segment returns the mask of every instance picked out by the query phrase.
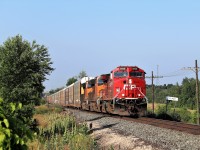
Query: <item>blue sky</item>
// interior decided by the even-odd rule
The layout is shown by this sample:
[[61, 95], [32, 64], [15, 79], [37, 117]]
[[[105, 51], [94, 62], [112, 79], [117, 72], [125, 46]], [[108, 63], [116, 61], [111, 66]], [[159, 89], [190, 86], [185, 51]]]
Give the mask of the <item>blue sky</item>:
[[[147, 76], [151, 76], [151, 70], [157, 75], [157, 65], [159, 65], [159, 75], [182, 75], [159, 79], [159, 84], [181, 82], [184, 77], [196, 77], [192, 71], [179, 71], [184, 67], [194, 67], [196, 59], [200, 63], [200, 1], [168, 0], [103, 0], [60, 0], [56, 1], [50, 0], [36, 0], [32, 1], [22, 0], [17, 1], [11, 0], [0, 0], [0, 45], [8, 38], [18, 34], [22, 35], [24, 39], [31, 41], [36, 40], [38, 44], [42, 44], [48, 47], [51, 58], [54, 63], [53, 67], [57, 69], [49, 76], [49, 80], [45, 82], [46, 90], [54, 89], [65, 85], [67, 79], [78, 74], [81, 70], [85, 70], [89, 76], [96, 76], [100, 74], [107, 73], [119, 65], [135, 65], [142, 68], [146, 71]], [[151, 79], [147, 79], [147, 83], [151, 83]]]

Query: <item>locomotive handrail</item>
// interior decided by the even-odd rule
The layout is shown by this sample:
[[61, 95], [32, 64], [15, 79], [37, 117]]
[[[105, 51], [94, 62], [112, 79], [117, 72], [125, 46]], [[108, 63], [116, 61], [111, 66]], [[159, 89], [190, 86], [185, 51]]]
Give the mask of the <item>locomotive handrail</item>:
[[121, 91], [116, 94], [113, 98], [114, 101], [115, 99], [124, 89], [121, 90]]
[[148, 104], [148, 99], [142, 91], [137, 87], [136, 87], [139, 91], [145, 98]]

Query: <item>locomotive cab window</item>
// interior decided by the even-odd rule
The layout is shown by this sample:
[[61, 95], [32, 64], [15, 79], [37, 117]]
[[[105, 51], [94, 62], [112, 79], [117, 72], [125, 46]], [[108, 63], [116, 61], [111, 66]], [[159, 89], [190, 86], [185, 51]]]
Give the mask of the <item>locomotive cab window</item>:
[[124, 77], [128, 76], [128, 72], [114, 72], [114, 77]]
[[96, 85], [94, 84], [89, 84], [88, 83], [87, 88], [91, 88]]
[[103, 85], [104, 84], [103, 80], [99, 79], [98, 82], [98, 86]]
[[141, 72], [130, 72], [130, 77], [143, 77], [143, 73]]
[[94, 86], [95, 86], [95, 79], [91, 79], [93, 80], [88, 81], [88, 83], [87, 87], [90, 88]]

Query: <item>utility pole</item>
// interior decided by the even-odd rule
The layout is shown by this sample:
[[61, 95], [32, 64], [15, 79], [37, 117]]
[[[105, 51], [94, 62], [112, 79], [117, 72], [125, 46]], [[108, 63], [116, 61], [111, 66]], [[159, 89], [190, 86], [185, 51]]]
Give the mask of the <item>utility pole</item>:
[[198, 67], [197, 60], [195, 60], [195, 64], [196, 78], [196, 92], [197, 106], [197, 123], [199, 126], [199, 86], [198, 73]]
[[153, 83], [155, 77], [156, 78], [163, 78], [163, 76], [154, 76], [153, 74], [153, 70], [152, 72], [152, 76], [146, 76], [146, 78], [151, 78], [152, 82], [152, 110], [154, 115], [154, 100], [155, 96], [154, 91], [154, 81]]
[[153, 79], [154, 81], [153, 70], [152, 72], [152, 105], [153, 115], [154, 113], [154, 86]]
[[198, 74], [199, 68], [197, 62], [197, 60], [195, 60], [195, 67], [191, 67], [183, 68], [185, 70], [191, 70], [195, 72], [196, 76], [196, 96], [197, 110], [197, 125], [199, 125], [199, 85]]

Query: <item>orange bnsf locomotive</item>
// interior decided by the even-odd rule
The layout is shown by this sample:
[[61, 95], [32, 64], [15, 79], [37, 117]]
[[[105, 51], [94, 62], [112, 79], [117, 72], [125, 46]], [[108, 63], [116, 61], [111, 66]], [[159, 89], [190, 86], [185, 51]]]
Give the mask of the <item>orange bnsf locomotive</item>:
[[69, 86], [51, 95], [47, 96], [48, 103], [56, 103], [65, 107], [72, 107], [81, 109], [106, 113], [117, 114], [124, 116], [128, 116], [137, 115], [142, 116], [146, 114], [147, 108], [146, 88], [145, 75], [145, 71], [136, 66], [120, 66], [113, 70], [112, 70], [110, 74], [103, 74], [94, 78], [90, 77], [85, 77]]

